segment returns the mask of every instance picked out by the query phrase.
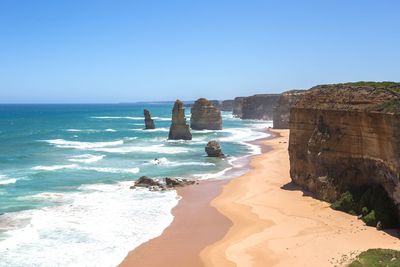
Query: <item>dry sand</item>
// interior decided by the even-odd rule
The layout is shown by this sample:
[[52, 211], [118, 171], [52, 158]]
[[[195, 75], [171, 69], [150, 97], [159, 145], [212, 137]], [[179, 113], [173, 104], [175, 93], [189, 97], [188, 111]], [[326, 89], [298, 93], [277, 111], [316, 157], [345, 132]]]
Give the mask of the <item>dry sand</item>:
[[289, 171], [288, 142], [288, 130], [274, 131], [277, 137], [269, 140], [262, 141], [264, 145], [270, 146], [273, 150], [253, 158], [250, 163], [252, 168], [247, 174], [233, 180], [224, 187], [223, 191], [211, 204], [220, 212], [232, 221], [233, 225], [223, 239], [204, 249], [201, 253], [201, 257], [206, 266], [264, 266], [342, 266], [347, 256], [352, 257], [358, 252], [371, 248], [387, 248], [400, 249], [400, 243], [398, 238], [373, 228], [364, 226], [363, 222], [350, 215], [330, 209], [328, 203], [322, 202], [305, 195], [299, 188], [290, 183]]
[[172, 223], [160, 236], [141, 245], [129, 254], [120, 266], [145, 267], [186, 267], [209, 266], [225, 267], [236, 266], [285, 266], [308, 267], [341, 266], [359, 252], [371, 248], [387, 248], [400, 249], [400, 239], [387, 233], [366, 226], [354, 216], [330, 209], [328, 204], [306, 195], [296, 186], [289, 182], [288, 130], [274, 130], [275, 138], [259, 141], [264, 148], [263, 154], [253, 157], [250, 162], [251, 170], [244, 175], [229, 181], [209, 181], [196, 186], [185, 187], [177, 192], [183, 197], [178, 205], [173, 209], [174, 219]]

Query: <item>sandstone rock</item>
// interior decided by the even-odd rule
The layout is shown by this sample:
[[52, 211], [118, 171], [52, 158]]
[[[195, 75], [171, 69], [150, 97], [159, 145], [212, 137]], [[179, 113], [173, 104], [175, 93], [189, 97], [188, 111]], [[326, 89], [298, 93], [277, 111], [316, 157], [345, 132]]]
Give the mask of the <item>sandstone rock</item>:
[[172, 122], [170, 128], [169, 135], [169, 139], [172, 140], [190, 140], [192, 139], [192, 135], [190, 131], [190, 129], [186, 122], [185, 113], [184, 109], [183, 102], [179, 100], [176, 100], [172, 112]]
[[142, 176], [136, 181], [135, 181], [134, 185], [129, 188], [133, 189], [137, 187], [143, 187], [147, 188], [152, 187], [158, 187], [162, 188], [163, 186], [161, 183], [153, 179], [146, 176]]
[[237, 97], [234, 99], [233, 108], [233, 116], [240, 118], [242, 117], [242, 113], [243, 101], [245, 97]]
[[369, 86], [357, 86], [349, 84], [327, 85], [314, 87], [301, 95], [296, 104], [291, 109], [289, 122], [290, 130], [289, 150], [290, 162], [290, 174], [293, 181], [309, 191], [315, 193], [318, 198], [328, 201], [333, 201], [350, 187], [358, 187], [364, 185], [381, 185], [398, 208], [400, 203], [400, 95], [390, 90]]
[[232, 112], [233, 110], [234, 100], [224, 100], [223, 102], [222, 100], [221, 109], [223, 111], [228, 111]]
[[220, 109], [221, 109], [221, 102], [218, 100], [209, 100], [215, 108]]
[[205, 149], [206, 152], [208, 157], [224, 157], [224, 155], [221, 149], [220, 144], [216, 141], [209, 141], [206, 146]]
[[278, 100], [280, 96], [279, 94], [260, 94], [252, 96], [246, 97], [243, 99], [241, 115], [240, 118], [245, 119], [270, 120], [272, 120], [273, 114], [273, 107], [276, 106]]
[[194, 184], [196, 182], [194, 181], [184, 179], [172, 178], [166, 177], [165, 180], [166, 185], [168, 188], [181, 187]]
[[287, 129], [289, 128], [289, 124], [290, 108], [297, 103], [299, 97], [306, 91], [302, 90], [293, 90], [282, 93], [279, 98], [276, 105], [273, 109], [273, 128], [276, 129]]
[[145, 125], [145, 129], [155, 129], [155, 126], [153, 118], [152, 120], [151, 117], [150, 112], [146, 109], [144, 109]]
[[222, 122], [221, 111], [212, 104], [211, 102], [204, 98], [199, 98], [194, 104], [191, 109], [191, 128], [195, 130], [206, 130], [204, 129], [213, 130], [222, 130]]

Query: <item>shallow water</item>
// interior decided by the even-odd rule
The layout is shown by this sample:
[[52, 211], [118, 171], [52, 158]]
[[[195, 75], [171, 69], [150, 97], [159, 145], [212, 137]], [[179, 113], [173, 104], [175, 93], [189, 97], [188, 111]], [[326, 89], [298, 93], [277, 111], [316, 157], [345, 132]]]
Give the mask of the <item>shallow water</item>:
[[[193, 131], [193, 141], [167, 141], [172, 103], [154, 104], [142, 104], [118, 105], [0, 105], [0, 234], [0, 266], [114, 266], [122, 260], [129, 250], [158, 235], [172, 220], [171, 209], [179, 202], [174, 191], [160, 193], [128, 189], [132, 181], [143, 175], [159, 178], [168, 176], [195, 179], [222, 178], [232, 175], [243, 166], [248, 155], [260, 153], [260, 148], [246, 142], [268, 136], [259, 130], [271, 125], [271, 122], [243, 121], [233, 118], [230, 113], [223, 112], [223, 131]], [[230, 156], [225, 159], [214, 159], [205, 157], [204, 147], [209, 140], [219, 140], [225, 153]], [[144, 132], [143, 108], [150, 109], [157, 129]]]

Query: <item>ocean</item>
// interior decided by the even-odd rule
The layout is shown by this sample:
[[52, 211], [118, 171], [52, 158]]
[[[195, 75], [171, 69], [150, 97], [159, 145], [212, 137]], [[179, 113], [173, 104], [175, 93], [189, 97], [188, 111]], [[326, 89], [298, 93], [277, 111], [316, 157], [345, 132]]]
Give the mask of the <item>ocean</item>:
[[[243, 173], [249, 156], [260, 153], [260, 148], [248, 142], [269, 136], [261, 130], [273, 125], [267, 121], [247, 121], [234, 118], [230, 112], [223, 112], [223, 131], [192, 131], [193, 141], [167, 141], [173, 103], [112, 104], [0, 105], [0, 266], [116, 266], [122, 261], [129, 251], [146, 241], [159, 235], [174, 220], [170, 210], [180, 201], [175, 191], [151, 192], [145, 189], [129, 189], [135, 180], [144, 175], [154, 178], [175, 177], [190, 179], [223, 179]], [[204, 147], [210, 139], [219, 141], [227, 158], [219, 159], [205, 157]], [[143, 108], [149, 109], [156, 124], [156, 130], [144, 130]], [[190, 121], [190, 108], [186, 108], [186, 117]]]

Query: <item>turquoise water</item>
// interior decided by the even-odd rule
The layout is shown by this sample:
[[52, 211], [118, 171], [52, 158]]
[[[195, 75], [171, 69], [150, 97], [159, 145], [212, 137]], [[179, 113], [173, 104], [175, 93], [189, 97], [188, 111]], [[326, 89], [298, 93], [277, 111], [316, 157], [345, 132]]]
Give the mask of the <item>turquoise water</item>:
[[[172, 221], [171, 209], [178, 203], [178, 197], [174, 191], [162, 193], [128, 189], [134, 180], [143, 175], [158, 178], [169, 176], [193, 179], [222, 178], [234, 175], [235, 170], [239, 172], [248, 155], [259, 153], [259, 148], [246, 142], [267, 136], [259, 130], [268, 126], [270, 122], [244, 121], [233, 118], [229, 112], [223, 112], [223, 131], [193, 131], [193, 141], [167, 141], [172, 103], [119, 104], [121, 105], [0, 105], [0, 237], [0, 266], [114, 266], [120, 262], [129, 250], [157, 235]], [[209, 140], [219, 140], [226, 155], [230, 155], [225, 159], [214, 159], [205, 157], [204, 147]], [[158, 129], [144, 131], [143, 108], [149, 109]], [[187, 108], [186, 113], [189, 121], [190, 113]]]

